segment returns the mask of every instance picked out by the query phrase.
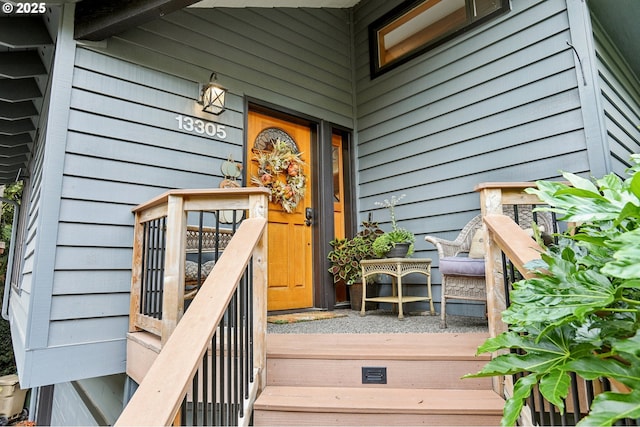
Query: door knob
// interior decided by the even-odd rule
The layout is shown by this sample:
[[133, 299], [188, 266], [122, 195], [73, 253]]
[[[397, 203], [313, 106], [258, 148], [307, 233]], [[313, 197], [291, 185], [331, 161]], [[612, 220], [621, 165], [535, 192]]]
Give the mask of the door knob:
[[313, 209], [308, 207], [308, 208], [305, 209], [305, 224], [306, 226], [310, 226], [312, 224], [313, 214]]

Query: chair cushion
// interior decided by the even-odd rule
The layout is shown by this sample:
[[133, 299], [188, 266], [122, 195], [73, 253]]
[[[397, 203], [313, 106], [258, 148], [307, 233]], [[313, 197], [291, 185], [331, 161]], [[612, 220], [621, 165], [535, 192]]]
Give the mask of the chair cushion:
[[484, 239], [484, 233], [482, 229], [478, 229], [473, 235], [469, 251], [469, 258], [484, 258], [485, 254]]
[[[198, 270], [198, 264], [195, 262], [187, 260], [185, 263], [185, 280], [190, 281], [197, 280]], [[209, 261], [202, 264], [201, 271], [201, 278], [203, 279], [207, 277], [215, 265], [215, 261]]]
[[458, 257], [442, 257], [439, 261], [439, 269], [441, 274], [446, 275], [471, 276], [485, 276], [485, 268], [484, 259], [480, 258]]

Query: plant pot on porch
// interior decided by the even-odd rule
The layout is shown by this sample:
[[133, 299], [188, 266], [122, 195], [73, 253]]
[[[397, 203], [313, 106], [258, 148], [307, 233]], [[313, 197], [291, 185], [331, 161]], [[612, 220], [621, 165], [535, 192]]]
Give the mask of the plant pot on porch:
[[[360, 281], [348, 286], [350, 297], [351, 309], [355, 311], [361, 311], [362, 305], [362, 284]], [[377, 287], [376, 283], [367, 283], [367, 297], [377, 297]], [[367, 301], [365, 308], [366, 311], [375, 310], [378, 308], [376, 302]]]
[[387, 258], [405, 258], [407, 255], [409, 251], [410, 243], [396, 243], [394, 247], [392, 247], [386, 255]]

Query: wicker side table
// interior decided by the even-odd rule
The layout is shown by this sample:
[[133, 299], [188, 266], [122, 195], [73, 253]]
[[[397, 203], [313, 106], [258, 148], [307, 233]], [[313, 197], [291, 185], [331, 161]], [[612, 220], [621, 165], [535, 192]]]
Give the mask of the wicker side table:
[[[403, 303], [421, 301], [429, 301], [431, 314], [435, 316], [431, 287], [431, 259], [427, 258], [420, 259], [416, 258], [384, 258], [382, 259], [362, 260], [360, 263], [362, 271], [362, 275], [363, 283], [366, 283], [366, 277], [376, 274], [385, 274], [391, 276], [392, 280], [392, 296], [376, 297], [368, 298], [366, 294], [366, 286], [363, 286], [363, 299], [360, 316], [366, 316], [365, 305], [366, 301], [371, 301], [387, 303], [398, 304], [398, 319], [404, 319], [403, 308]], [[407, 275], [413, 273], [418, 273], [426, 276], [427, 296], [403, 296], [402, 278]]]

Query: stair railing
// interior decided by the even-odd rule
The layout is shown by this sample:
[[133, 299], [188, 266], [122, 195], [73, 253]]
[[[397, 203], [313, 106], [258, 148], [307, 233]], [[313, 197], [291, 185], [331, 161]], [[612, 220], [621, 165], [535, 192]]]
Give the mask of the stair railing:
[[[161, 336], [162, 348], [115, 425], [249, 425], [253, 401], [265, 383], [266, 348], [266, 308], [267, 240], [266, 231], [267, 193], [260, 189], [177, 190], [170, 192], [134, 209], [136, 220], [132, 290], [132, 331], [144, 330]], [[188, 212], [219, 212], [230, 209], [243, 211], [246, 217], [225, 245], [224, 250], [185, 311], [183, 307], [187, 229]], [[142, 294], [152, 295], [161, 293], [160, 316], [148, 316], [140, 302]], [[162, 277], [156, 280], [145, 281], [145, 275]], [[145, 291], [145, 283], [156, 288], [154, 292]], [[152, 252], [149, 247], [159, 242]]]
[[[542, 203], [538, 197], [524, 192], [526, 188], [535, 187], [535, 183], [523, 182], [491, 182], [477, 185], [475, 191], [480, 192], [480, 203], [485, 229], [488, 233], [488, 239], [484, 239], [486, 252], [485, 263], [487, 294], [487, 311], [490, 337], [494, 337], [506, 331], [506, 326], [502, 321], [501, 314], [507, 307], [508, 295], [504, 285], [506, 276], [503, 266], [503, 253], [516, 264], [523, 275], [529, 274], [526, 269], [522, 268], [527, 261], [539, 257], [538, 252], [540, 248], [521, 227], [516, 224], [518, 207], [525, 207], [530, 208]], [[487, 218], [493, 215], [504, 216], [506, 209], [516, 213], [510, 215], [515, 219], [498, 217], [491, 219], [487, 222]], [[495, 228], [487, 231], [488, 224], [492, 224]], [[550, 234], [555, 230], [547, 230]]]
[[[188, 190], [172, 190], [134, 208], [135, 214], [129, 332], [147, 331], [161, 338], [162, 344], [169, 338], [185, 310], [185, 291], [187, 254], [195, 251], [194, 256], [202, 256], [202, 246], [207, 244], [217, 260], [242, 217], [265, 217], [267, 190], [255, 188]], [[202, 226], [203, 213], [214, 213], [215, 225], [211, 227]], [[221, 229], [219, 218], [230, 212], [232, 217], [230, 228]]]
[[[485, 246], [486, 254], [485, 261], [488, 319], [490, 336], [494, 337], [505, 331], [508, 326], [501, 320], [501, 314], [509, 305], [509, 292], [511, 284], [518, 280], [534, 277], [535, 273], [523, 267], [529, 262], [539, 258], [542, 249], [538, 243], [516, 223], [518, 210], [524, 208], [529, 210], [542, 203], [537, 196], [524, 193], [525, 188], [534, 187], [535, 183], [485, 183], [477, 186], [475, 190], [480, 192], [481, 206], [486, 233]], [[566, 412], [561, 415], [555, 407], [543, 398], [539, 390], [531, 394], [521, 414], [523, 425], [573, 425], [584, 416], [595, 395], [611, 387], [608, 379], [604, 378], [599, 382], [585, 380], [573, 374], [571, 378], [571, 389], [566, 400]], [[502, 396], [512, 395], [514, 382], [518, 378], [506, 377], [500, 378], [494, 377], [494, 390]], [[552, 219], [553, 229], [546, 232], [554, 233], [563, 227], [570, 227], [571, 224], [560, 225], [553, 214]], [[509, 215], [504, 215], [504, 211], [509, 211]]]

